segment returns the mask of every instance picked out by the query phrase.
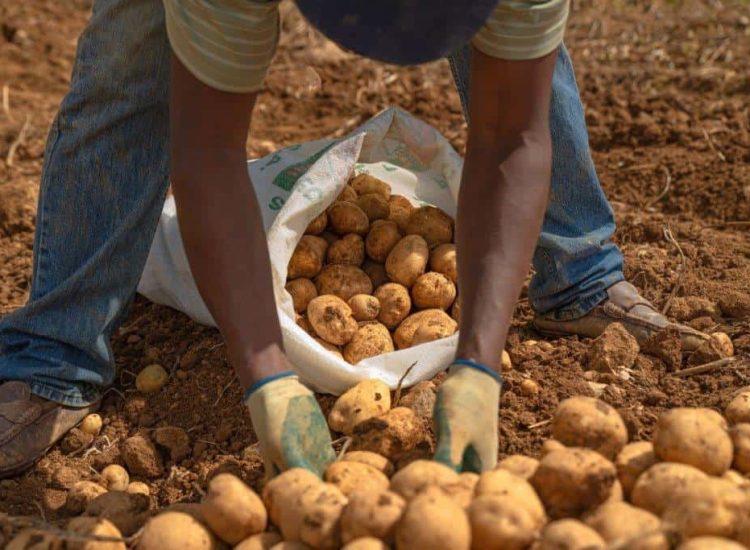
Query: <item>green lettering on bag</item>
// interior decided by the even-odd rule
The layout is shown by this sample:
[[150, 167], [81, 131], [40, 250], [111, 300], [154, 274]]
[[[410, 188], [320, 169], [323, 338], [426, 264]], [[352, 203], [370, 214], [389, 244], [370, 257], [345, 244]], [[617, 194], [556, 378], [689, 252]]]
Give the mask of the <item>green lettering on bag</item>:
[[272, 184], [288, 192], [291, 191], [298, 179], [319, 159], [336, 143], [332, 143], [304, 160], [296, 164], [287, 167], [280, 172], [274, 179]]
[[286, 200], [282, 197], [278, 196], [274, 196], [269, 202], [268, 206], [272, 211], [280, 210], [283, 205], [284, 205], [285, 201]]

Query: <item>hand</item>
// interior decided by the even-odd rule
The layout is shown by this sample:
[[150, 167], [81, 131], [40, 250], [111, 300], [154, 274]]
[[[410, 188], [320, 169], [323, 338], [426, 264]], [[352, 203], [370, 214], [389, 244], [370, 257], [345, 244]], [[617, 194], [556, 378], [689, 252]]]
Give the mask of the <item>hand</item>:
[[299, 382], [298, 377], [289, 372], [264, 378], [252, 386], [246, 393], [245, 402], [248, 407], [255, 432], [259, 440], [267, 476], [271, 477], [287, 469], [298, 467], [307, 469], [321, 476], [328, 465], [336, 459], [327, 423], [313, 393]]
[[500, 375], [480, 364], [469, 361], [457, 361], [450, 368], [448, 377], [439, 388], [433, 417], [438, 443], [434, 459], [460, 472], [470, 471], [478, 473], [495, 467], [498, 453], [498, 412], [501, 381]]

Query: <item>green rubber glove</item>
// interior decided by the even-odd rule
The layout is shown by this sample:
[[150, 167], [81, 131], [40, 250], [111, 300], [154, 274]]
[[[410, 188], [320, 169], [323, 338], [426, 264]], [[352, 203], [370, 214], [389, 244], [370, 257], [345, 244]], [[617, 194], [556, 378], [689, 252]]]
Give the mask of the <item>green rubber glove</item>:
[[438, 442], [434, 459], [460, 472], [480, 472], [494, 468], [497, 462], [498, 446], [498, 414], [501, 379], [499, 374], [476, 362], [465, 360], [458, 360], [449, 368], [449, 375], [438, 390], [433, 417]]
[[335, 454], [326, 420], [312, 392], [298, 381], [298, 377], [289, 371], [263, 379], [249, 388], [245, 395], [245, 402], [249, 410], [254, 429], [259, 441], [267, 476], [272, 477], [285, 470], [298, 467], [307, 469], [321, 476], [329, 464], [335, 460]]

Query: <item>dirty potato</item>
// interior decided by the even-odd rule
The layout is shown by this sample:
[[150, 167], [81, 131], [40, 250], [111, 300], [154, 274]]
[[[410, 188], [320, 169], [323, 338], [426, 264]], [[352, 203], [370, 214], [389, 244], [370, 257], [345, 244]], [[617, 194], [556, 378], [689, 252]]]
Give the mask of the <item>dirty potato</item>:
[[456, 297], [456, 286], [447, 276], [433, 271], [424, 274], [417, 278], [411, 289], [412, 300], [415, 306], [421, 309], [426, 309], [435, 308], [445, 310], [451, 307]]
[[366, 294], [358, 294], [351, 297], [347, 303], [351, 307], [354, 318], [359, 322], [372, 321], [378, 318], [380, 310], [380, 301], [374, 296]]
[[378, 220], [373, 222], [365, 241], [365, 246], [368, 257], [377, 262], [385, 262], [388, 256], [391, 251], [401, 239], [402, 237], [395, 222], [386, 220]]
[[372, 294], [373, 289], [371, 280], [366, 273], [356, 266], [335, 264], [337, 265], [328, 265], [323, 268], [315, 281], [317, 287], [318, 295], [324, 295], [328, 294], [336, 296], [346, 301], [356, 294]]
[[357, 331], [349, 343], [347, 343], [343, 350], [344, 359], [351, 364], [356, 364], [365, 359], [371, 357], [394, 351], [393, 342], [389, 331], [384, 325], [376, 321], [361, 323]]
[[352, 233], [346, 235], [332, 244], [328, 247], [326, 257], [328, 264], [338, 264], [359, 266], [363, 263], [365, 256], [365, 247], [363, 238], [360, 235]]
[[410, 216], [407, 223], [406, 232], [409, 235], [419, 235], [424, 238], [430, 248], [433, 248], [441, 244], [450, 243], [453, 238], [453, 219], [437, 207], [427, 205], [415, 209]]
[[369, 221], [367, 215], [355, 203], [349, 202], [336, 202], [329, 208], [328, 213], [329, 223], [334, 232], [340, 235], [345, 235], [351, 233], [355, 233], [361, 235], [366, 235], [369, 229]]
[[387, 218], [390, 210], [387, 199], [381, 195], [376, 193], [367, 193], [358, 197], [356, 203], [367, 216], [370, 222]]
[[397, 283], [387, 283], [377, 288], [374, 295], [378, 300], [380, 304], [380, 311], [378, 316], [378, 320], [389, 329], [395, 329], [409, 314], [411, 310], [411, 299], [408, 290], [403, 286]]
[[358, 328], [357, 322], [352, 315], [351, 308], [340, 297], [329, 295], [315, 297], [308, 305], [307, 317], [313, 329], [318, 336], [330, 344], [341, 345], [347, 344], [354, 336]]
[[388, 183], [368, 174], [363, 173], [356, 176], [348, 183], [359, 196], [369, 194], [377, 194], [388, 200], [391, 195], [391, 187]]
[[414, 337], [418, 330], [427, 331], [437, 331], [448, 336], [452, 335], [457, 329], [457, 322], [440, 309], [429, 309], [418, 312], [407, 317], [398, 327], [394, 333], [394, 341], [398, 349], [405, 349], [414, 345]]
[[429, 263], [432, 270], [448, 277], [454, 284], [458, 283], [456, 248], [454, 244], [450, 243], [446, 243], [438, 246], [431, 251]]
[[389, 212], [388, 220], [395, 222], [400, 232], [405, 233], [409, 219], [415, 208], [411, 202], [406, 197], [399, 195], [392, 195], [389, 200], [389, 204], [390, 214]]
[[325, 230], [328, 224], [328, 218], [326, 212], [324, 211], [311, 221], [305, 230], [305, 234], [312, 235], [318, 235], [322, 234]]
[[287, 276], [290, 279], [305, 278], [313, 278], [321, 271], [328, 244], [325, 240], [319, 237], [311, 235], [304, 235], [300, 240], [295, 249], [289, 261]]
[[429, 256], [429, 249], [426, 241], [420, 235], [408, 235], [400, 240], [393, 248], [387, 257], [385, 265], [387, 274], [391, 280], [409, 288], [413, 285], [417, 278], [425, 272]]
[[286, 291], [291, 295], [295, 312], [299, 313], [303, 313], [306, 309], [310, 301], [317, 296], [317, 290], [315, 285], [310, 279], [304, 278], [297, 278], [289, 281], [285, 286]]

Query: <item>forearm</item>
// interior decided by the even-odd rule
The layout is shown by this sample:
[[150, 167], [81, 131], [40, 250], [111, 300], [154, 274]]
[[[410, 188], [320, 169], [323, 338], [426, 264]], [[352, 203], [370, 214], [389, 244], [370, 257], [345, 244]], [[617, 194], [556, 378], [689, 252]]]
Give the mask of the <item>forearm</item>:
[[536, 60], [517, 62], [494, 59], [475, 50], [472, 63], [470, 107], [471, 122], [456, 222], [461, 316], [458, 358], [470, 358], [497, 369], [521, 285], [528, 271], [541, 226], [548, 196], [551, 166], [551, 151], [548, 118], [555, 53]]
[[457, 226], [457, 238], [459, 285], [461, 292], [461, 318], [458, 357], [473, 359], [494, 368], [498, 366], [517, 298], [528, 269], [541, 226], [548, 194], [550, 173], [550, 153], [549, 134], [541, 131], [524, 139], [505, 151], [470, 136], [459, 199]]

